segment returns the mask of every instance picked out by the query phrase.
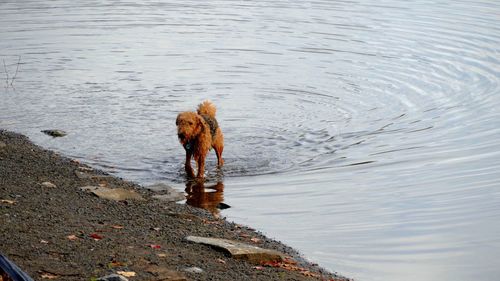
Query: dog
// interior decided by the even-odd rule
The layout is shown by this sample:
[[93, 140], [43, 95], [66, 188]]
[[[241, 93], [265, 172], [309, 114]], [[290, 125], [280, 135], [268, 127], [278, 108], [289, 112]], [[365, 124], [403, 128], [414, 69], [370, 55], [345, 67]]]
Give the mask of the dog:
[[191, 158], [193, 157], [197, 165], [197, 178], [204, 179], [205, 160], [210, 149], [214, 148], [217, 158], [217, 163], [219, 167], [223, 166], [224, 162], [222, 155], [224, 147], [224, 138], [221, 130], [215, 117], [216, 112], [216, 108], [214, 104], [208, 100], [199, 104], [196, 112], [183, 112], [179, 113], [176, 119], [177, 133], [179, 141], [186, 151], [185, 170], [189, 177], [194, 177], [194, 173], [191, 164]]

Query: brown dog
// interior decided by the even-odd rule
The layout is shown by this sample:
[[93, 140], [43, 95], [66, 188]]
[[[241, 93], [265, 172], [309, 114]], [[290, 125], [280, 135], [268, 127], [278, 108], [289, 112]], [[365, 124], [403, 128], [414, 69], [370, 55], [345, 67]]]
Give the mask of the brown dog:
[[219, 167], [223, 165], [224, 161], [222, 158], [222, 154], [224, 146], [223, 134], [215, 118], [216, 108], [210, 101], [205, 101], [198, 106], [197, 112], [183, 112], [178, 115], [176, 121], [178, 138], [186, 152], [185, 170], [189, 176], [194, 177], [193, 170], [191, 166], [191, 157], [193, 157], [197, 164], [197, 178], [204, 178], [205, 159], [210, 149], [213, 147], [216, 153]]

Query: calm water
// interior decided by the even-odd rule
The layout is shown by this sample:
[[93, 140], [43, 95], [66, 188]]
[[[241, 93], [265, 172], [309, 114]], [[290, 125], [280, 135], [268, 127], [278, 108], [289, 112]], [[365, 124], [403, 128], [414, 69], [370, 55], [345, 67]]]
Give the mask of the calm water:
[[[218, 184], [215, 191], [189, 202], [206, 206], [222, 200], [231, 207], [220, 214], [240, 223], [248, 224], [300, 250], [308, 258], [329, 269], [360, 280], [498, 280], [500, 252], [500, 9], [499, 1], [269, 1], [28, 1], [0, 0], [0, 59], [6, 62], [0, 66], [0, 127], [24, 133], [36, 142], [144, 185], [162, 181], [184, 191], [183, 151], [175, 136], [175, 116], [179, 111], [190, 110], [207, 97], [218, 105], [218, 118], [226, 137], [225, 167], [218, 173], [213, 152], [208, 161], [208, 186]], [[68, 137], [53, 139], [40, 133], [41, 129], [66, 129]]]

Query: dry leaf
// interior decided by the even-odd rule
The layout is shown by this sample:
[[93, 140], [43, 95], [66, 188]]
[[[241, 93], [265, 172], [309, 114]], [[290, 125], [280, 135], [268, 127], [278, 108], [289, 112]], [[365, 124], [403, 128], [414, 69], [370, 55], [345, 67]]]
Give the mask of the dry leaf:
[[163, 253], [160, 253], [156, 255], [160, 258], [164, 258], [167, 257], [167, 254]]
[[104, 237], [98, 234], [94, 233], [91, 233], [93, 234], [88, 235], [96, 241], [103, 239]]
[[226, 261], [222, 259], [218, 258], [220, 259], [217, 259], [218, 262], [224, 264], [226, 264]]
[[60, 277], [61, 276], [56, 275], [46, 272], [42, 274], [41, 273], [41, 278], [44, 279], [56, 279]]
[[264, 270], [264, 267], [262, 266], [256, 266], [252, 268], [255, 268], [253, 269], [260, 270]]
[[48, 244], [49, 242], [45, 240], [40, 240], [40, 243], [44, 244]]
[[112, 225], [111, 228], [116, 229], [123, 229], [124, 227], [125, 226], [117, 225]]
[[68, 239], [72, 241], [74, 241], [78, 239], [79, 238], [75, 235], [68, 235], [67, 238]]
[[107, 267], [110, 269], [112, 269], [114, 267], [118, 267], [125, 266], [125, 264], [123, 262], [113, 261], [109, 263], [108, 263]]
[[254, 237], [255, 238], [251, 238], [250, 240], [255, 243], [261, 243], [261, 239]]
[[162, 247], [159, 245], [155, 244], [152, 244], [148, 245], [150, 248], [155, 249], [159, 249]]
[[130, 271], [117, 271], [117, 274], [121, 275], [125, 277], [132, 277], [136, 276], [136, 272]]
[[3, 199], [1, 200], [0, 201], [1, 203], [12, 204], [16, 204], [16, 201]]

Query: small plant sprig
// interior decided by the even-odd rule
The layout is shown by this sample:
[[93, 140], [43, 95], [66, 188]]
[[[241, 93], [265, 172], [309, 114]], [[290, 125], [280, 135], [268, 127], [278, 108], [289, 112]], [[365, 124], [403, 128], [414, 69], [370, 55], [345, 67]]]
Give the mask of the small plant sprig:
[[13, 87], [13, 85], [18, 73], [21, 60], [21, 56], [18, 56], [18, 61], [16, 65], [16, 69], [14, 74], [11, 79], [9, 76], [9, 72], [6, 64], [5, 59], [3, 59], [3, 64], [6, 77], [6, 87]]

